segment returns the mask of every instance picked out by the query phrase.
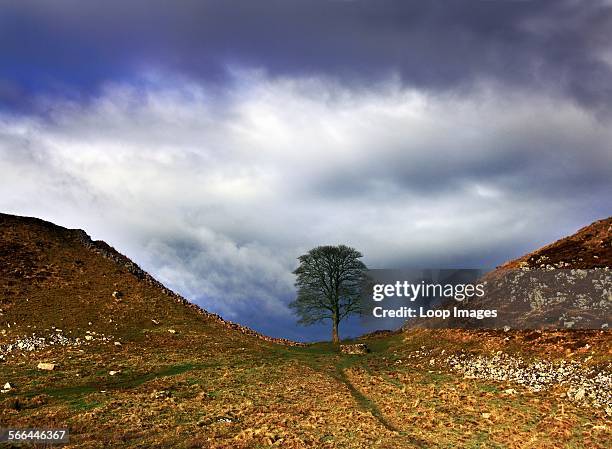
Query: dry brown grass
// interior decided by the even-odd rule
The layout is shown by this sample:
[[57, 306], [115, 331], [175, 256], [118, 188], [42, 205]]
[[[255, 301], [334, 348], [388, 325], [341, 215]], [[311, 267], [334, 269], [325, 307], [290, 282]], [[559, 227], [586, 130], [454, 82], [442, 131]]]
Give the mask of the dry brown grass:
[[[39, 351], [15, 353], [0, 365], [0, 384], [10, 381], [15, 387], [0, 397], [0, 425], [14, 427], [70, 427], [72, 448], [200, 448], [453, 448], [457, 447], [552, 448], [611, 448], [610, 419], [602, 411], [572, 403], [554, 389], [536, 393], [511, 385], [465, 378], [429, 361], [461, 350], [487, 354], [502, 351], [528, 358], [575, 359], [590, 364], [610, 364], [610, 332], [581, 332], [547, 333], [424, 330], [366, 338], [372, 352], [363, 356], [339, 354], [332, 345], [320, 344], [304, 348], [275, 345], [234, 331], [183, 306], [161, 290], [139, 280], [112, 261], [86, 250], [72, 235], [50, 225], [34, 221], [22, 223], [5, 219], [0, 228], [0, 286], [2, 306], [0, 345], [34, 332], [44, 335], [59, 327], [65, 335], [83, 338], [87, 330], [110, 335], [123, 344], [96, 341], [75, 348], [49, 347]], [[55, 361], [59, 368], [49, 372], [35, 369], [39, 361]], [[113, 290], [123, 291], [121, 303], [112, 299]], [[516, 396], [503, 393], [509, 386], [517, 390]], [[121, 371], [113, 377], [108, 371]]]

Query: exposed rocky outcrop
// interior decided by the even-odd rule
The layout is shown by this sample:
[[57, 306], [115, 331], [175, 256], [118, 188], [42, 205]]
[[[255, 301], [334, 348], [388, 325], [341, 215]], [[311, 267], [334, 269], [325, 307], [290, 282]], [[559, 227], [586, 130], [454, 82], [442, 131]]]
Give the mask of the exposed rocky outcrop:
[[83, 337], [68, 337], [58, 332], [51, 333], [45, 336], [38, 335], [34, 334], [30, 336], [19, 337], [9, 343], [0, 345], [0, 353], [1, 359], [6, 359], [7, 357], [29, 352], [37, 351], [51, 347], [77, 347], [89, 344], [93, 342], [108, 343], [113, 341], [113, 337], [88, 331]]
[[592, 223], [572, 235], [515, 260], [506, 263], [481, 278], [478, 282], [483, 284], [485, 293], [484, 297], [474, 297], [464, 302], [449, 298], [436, 308], [452, 311], [456, 309], [482, 310], [495, 310], [497, 316], [485, 319], [457, 317], [451, 314], [449, 319], [417, 319], [408, 321], [405, 327], [459, 328], [540, 329], [609, 329], [612, 319], [612, 217]]
[[564, 387], [568, 399], [579, 402], [584, 401], [595, 407], [604, 408], [608, 414], [612, 415], [612, 365], [595, 367], [573, 360], [561, 360], [556, 362], [545, 360], [528, 361], [521, 358], [500, 352], [494, 355], [460, 353], [447, 357], [444, 361], [453, 371], [460, 372], [464, 377], [516, 383], [525, 387], [532, 391], [539, 391], [558, 386]]

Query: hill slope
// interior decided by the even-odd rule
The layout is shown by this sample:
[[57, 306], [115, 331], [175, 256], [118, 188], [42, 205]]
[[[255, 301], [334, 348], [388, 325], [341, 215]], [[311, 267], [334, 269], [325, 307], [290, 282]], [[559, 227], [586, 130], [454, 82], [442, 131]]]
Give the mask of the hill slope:
[[103, 241], [93, 241], [83, 230], [67, 229], [39, 219], [0, 214], [0, 328], [12, 333], [55, 328], [61, 329], [65, 335], [78, 334], [94, 329], [99, 333], [128, 338], [139, 338], [150, 329], [159, 327], [189, 327], [206, 325], [221, 330], [230, 330], [271, 341], [291, 343], [287, 341], [263, 336], [250, 329], [221, 319], [218, 315], [210, 314], [164, 286], [128, 258]]
[[456, 318], [452, 312], [449, 319], [416, 319], [407, 321], [405, 327], [497, 328], [530, 329], [563, 329], [568, 328], [597, 329], [606, 328], [612, 324], [612, 251], [612, 217], [592, 223], [571, 235], [517, 259], [506, 263], [484, 276], [479, 282], [484, 284], [485, 296], [472, 298], [467, 302], [459, 302], [450, 297], [436, 308], [452, 311], [456, 308], [474, 310], [496, 310], [496, 318]]
[[518, 268], [545, 268], [550, 267], [561, 268], [587, 269], [612, 267], [612, 216], [595, 222], [582, 228], [572, 235], [561, 239], [517, 259], [508, 262], [497, 268], [499, 270]]
[[487, 294], [482, 300], [472, 303], [469, 308], [497, 308], [499, 314], [498, 325], [509, 325], [514, 328], [571, 328], [594, 329], [607, 328], [612, 322], [612, 233], [612, 217], [593, 223], [566, 237], [515, 260], [504, 264], [485, 276]]
[[[571, 346], [560, 344], [557, 335], [455, 330], [418, 330], [366, 338], [371, 352], [362, 356], [342, 354], [331, 343], [297, 347], [273, 344], [248, 334], [253, 332], [191, 306], [103, 242], [92, 242], [83, 231], [68, 230], [40, 220], [0, 215], [0, 287], [3, 313], [0, 317], [0, 402], [0, 422], [4, 428], [69, 428], [71, 448], [206, 448], [227, 449], [262, 447], [352, 449], [366, 448], [521, 447], [555, 448], [562, 447], [609, 448], [611, 442], [610, 427], [612, 412], [609, 332], [571, 333]], [[544, 336], [556, 338], [536, 345]]]

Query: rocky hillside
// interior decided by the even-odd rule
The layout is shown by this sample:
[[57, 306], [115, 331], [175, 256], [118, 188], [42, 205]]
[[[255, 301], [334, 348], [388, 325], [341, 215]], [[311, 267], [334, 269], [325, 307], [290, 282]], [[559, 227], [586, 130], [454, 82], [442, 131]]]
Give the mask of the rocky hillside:
[[612, 267], [612, 216], [584, 227], [571, 236], [566, 237], [515, 260], [510, 261], [500, 266], [498, 270], [521, 268], [563, 268], [586, 269]]
[[498, 325], [519, 328], [553, 328], [570, 329], [574, 328], [593, 329], [608, 328], [612, 320], [612, 217], [591, 223], [574, 234], [501, 266], [485, 277], [487, 284], [487, 295], [483, 301], [474, 303], [474, 307], [493, 308], [499, 309]]
[[450, 299], [440, 307], [449, 310], [456, 308], [479, 310], [497, 310], [497, 317], [483, 319], [450, 317], [446, 320], [424, 320], [408, 322], [406, 326], [431, 327], [541, 329], [607, 329], [612, 320], [612, 217], [592, 223], [576, 233], [503, 265], [485, 275], [481, 281], [485, 284], [485, 297], [471, 299], [467, 304]]
[[164, 286], [136, 264], [103, 241], [94, 241], [82, 230], [67, 229], [39, 219], [0, 214], [0, 328], [3, 336], [50, 332], [83, 337], [83, 332], [94, 332], [99, 335], [127, 338], [141, 338], [147, 329], [208, 326], [213, 328], [212, 332], [233, 331], [271, 341], [292, 343], [263, 336], [250, 329], [224, 320], [203, 310]]
[[353, 347], [341, 353], [335, 345], [324, 343], [295, 347], [268, 343], [246, 328], [226, 322], [186, 302], [105, 243], [92, 241], [83, 231], [65, 229], [40, 220], [0, 215], [0, 398], [0, 423], [9, 428], [66, 428], [71, 432], [67, 448], [182, 448], [243, 449], [259, 447], [348, 449], [379, 448], [501, 447], [574, 448], [609, 448], [612, 408], [610, 331], [429, 330], [373, 333], [358, 341], [369, 348]]

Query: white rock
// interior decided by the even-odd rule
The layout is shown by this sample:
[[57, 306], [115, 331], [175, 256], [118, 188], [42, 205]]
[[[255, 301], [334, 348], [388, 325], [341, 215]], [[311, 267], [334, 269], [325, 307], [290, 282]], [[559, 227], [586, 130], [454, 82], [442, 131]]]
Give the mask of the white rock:
[[583, 400], [585, 396], [586, 393], [584, 389], [582, 388], [581, 388], [577, 390], [574, 396], [574, 400], [579, 401]]
[[50, 370], [54, 370], [56, 365], [52, 363], [50, 363], [40, 362], [37, 367], [38, 369], [52, 371]]
[[174, 329], [168, 329], [168, 332], [172, 334], [176, 334], [178, 332]]

